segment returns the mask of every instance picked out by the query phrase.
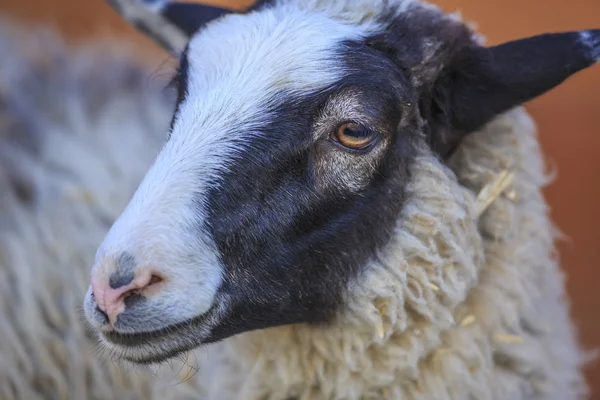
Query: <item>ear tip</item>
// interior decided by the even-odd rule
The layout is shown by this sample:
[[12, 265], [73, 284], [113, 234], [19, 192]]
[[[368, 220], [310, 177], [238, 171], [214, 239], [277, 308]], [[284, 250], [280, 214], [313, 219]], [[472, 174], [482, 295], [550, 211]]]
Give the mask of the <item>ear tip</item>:
[[146, 8], [157, 13], [162, 11], [168, 1], [166, 0], [136, 0], [140, 3]]
[[600, 62], [600, 29], [589, 30], [581, 31], [580, 34], [581, 41], [585, 46], [591, 52], [591, 56], [592, 60], [596, 62]]

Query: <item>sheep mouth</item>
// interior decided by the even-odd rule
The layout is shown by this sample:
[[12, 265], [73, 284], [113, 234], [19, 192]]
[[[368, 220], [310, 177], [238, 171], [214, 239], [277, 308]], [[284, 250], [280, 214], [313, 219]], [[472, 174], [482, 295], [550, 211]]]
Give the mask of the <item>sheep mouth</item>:
[[208, 341], [215, 312], [211, 309], [203, 315], [158, 329], [153, 331], [137, 332], [132, 333], [128, 332], [108, 331], [99, 333], [104, 343], [116, 357], [137, 364], [153, 364], [162, 362], [198, 347]]
[[109, 342], [116, 345], [127, 347], [133, 347], [164, 339], [172, 335], [176, 335], [181, 329], [184, 324], [189, 324], [189, 322], [183, 322], [180, 324], [174, 324], [157, 330], [151, 331], [131, 333], [124, 333], [116, 331], [102, 332], [103, 337]]

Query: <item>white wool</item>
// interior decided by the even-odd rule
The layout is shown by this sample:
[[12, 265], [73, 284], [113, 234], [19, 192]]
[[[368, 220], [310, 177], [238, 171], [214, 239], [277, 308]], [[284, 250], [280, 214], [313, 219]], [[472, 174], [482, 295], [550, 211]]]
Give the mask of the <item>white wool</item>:
[[[75, 399], [290, 399], [403, 399], [422, 400], [467, 399], [575, 399], [586, 394], [580, 369], [582, 359], [569, 318], [563, 278], [554, 255], [554, 232], [540, 188], [547, 182], [533, 124], [523, 109], [512, 110], [466, 140], [446, 167], [422, 144], [408, 190], [410, 197], [398, 222], [394, 240], [350, 287], [347, 311], [329, 327], [285, 326], [241, 334], [190, 353], [189, 364], [201, 370], [185, 383], [176, 384], [193, 370], [166, 365], [156, 373], [109, 362], [109, 354], [99, 354], [84, 327], [81, 306], [96, 248], [141, 181], [163, 141], [173, 106], [149, 78], [124, 56], [116, 53], [69, 54], [56, 43], [31, 45], [2, 31], [0, 37], [0, 61], [0, 399], [70, 398]], [[479, 217], [476, 197], [483, 187], [506, 169], [515, 174], [512, 186]]]
[[[532, 122], [521, 108], [494, 120], [487, 128], [467, 139], [451, 162], [452, 169], [445, 167], [423, 147], [414, 169], [415, 178], [409, 188], [410, 198], [398, 223], [395, 239], [352, 288], [349, 311], [331, 327], [289, 326], [249, 333], [232, 338], [210, 349], [206, 381], [212, 383], [211, 399], [223, 398], [224, 387], [236, 394], [226, 398], [261, 398], [268, 395], [280, 399], [297, 396], [301, 399], [356, 399], [373, 398], [396, 399], [574, 399], [585, 394], [585, 385], [579, 369], [582, 358], [575, 342], [564, 295], [563, 278], [554, 256], [553, 231], [540, 190], [546, 180]], [[506, 168], [515, 174], [512, 189], [519, 195], [515, 201], [504, 197], [496, 200], [480, 219], [477, 215], [476, 196], [483, 187]]]

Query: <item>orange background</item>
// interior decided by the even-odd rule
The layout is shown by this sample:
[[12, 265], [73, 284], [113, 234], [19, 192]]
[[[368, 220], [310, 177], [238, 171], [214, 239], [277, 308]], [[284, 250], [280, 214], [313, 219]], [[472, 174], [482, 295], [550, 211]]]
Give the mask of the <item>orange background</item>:
[[[558, 169], [557, 179], [546, 191], [555, 221], [568, 238], [559, 244], [563, 265], [568, 275], [568, 288], [573, 304], [573, 315], [580, 329], [583, 343], [589, 347], [600, 347], [600, 323], [597, 318], [600, 310], [600, 229], [600, 159], [600, 64], [575, 76], [559, 87], [526, 105], [538, 123], [542, 145], [551, 167]], [[448, 11], [460, 10], [464, 19], [474, 22], [491, 44], [550, 31], [556, 31], [600, 28], [600, 0], [572, 0], [570, 4], [557, 0], [432, 0]], [[138, 44], [137, 48], [144, 49], [150, 60], [158, 66], [168, 57], [154, 43], [124, 24], [102, 0], [75, 1], [71, 0], [1, 0], [0, 13], [19, 19], [56, 27], [71, 40], [77, 41], [107, 33]], [[588, 368], [588, 379], [593, 388], [593, 398], [600, 400], [600, 362]], [[211, 3], [239, 8], [252, 3], [252, 0], [212, 0]]]

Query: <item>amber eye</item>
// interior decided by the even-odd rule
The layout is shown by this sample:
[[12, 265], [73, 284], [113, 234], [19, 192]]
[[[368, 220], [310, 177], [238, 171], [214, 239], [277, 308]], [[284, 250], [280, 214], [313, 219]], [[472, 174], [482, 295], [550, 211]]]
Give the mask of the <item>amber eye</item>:
[[362, 125], [353, 122], [349, 122], [340, 125], [337, 129], [333, 136], [334, 140], [345, 147], [354, 150], [363, 150], [369, 147], [374, 142], [377, 137], [376, 133]]

